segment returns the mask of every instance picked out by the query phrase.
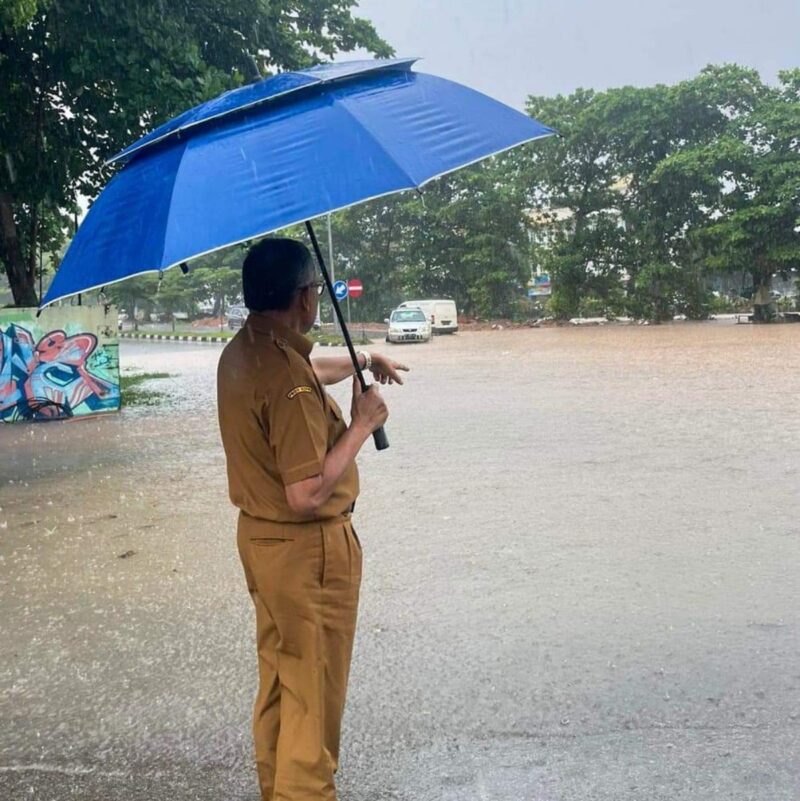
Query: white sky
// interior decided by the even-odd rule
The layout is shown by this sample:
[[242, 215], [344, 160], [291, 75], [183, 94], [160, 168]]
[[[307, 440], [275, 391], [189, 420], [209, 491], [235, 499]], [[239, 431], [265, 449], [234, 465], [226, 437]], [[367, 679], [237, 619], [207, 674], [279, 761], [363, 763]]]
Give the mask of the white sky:
[[567, 94], [579, 87], [602, 89], [614, 86], [671, 83], [694, 76], [707, 63], [733, 62], [758, 69], [765, 80], [773, 81], [779, 69], [800, 66], [800, 0], [546, 0], [361, 0], [356, 13], [371, 20], [400, 56], [419, 56], [425, 58], [416, 69], [462, 82], [521, 109], [528, 94]]

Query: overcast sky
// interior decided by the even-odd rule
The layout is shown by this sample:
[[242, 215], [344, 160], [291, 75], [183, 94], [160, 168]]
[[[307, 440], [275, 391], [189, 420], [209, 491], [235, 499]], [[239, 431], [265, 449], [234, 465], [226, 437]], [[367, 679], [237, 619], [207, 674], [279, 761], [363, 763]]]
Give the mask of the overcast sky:
[[423, 57], [417, 69], [460, 81], [521, 109], [528, 94], [569, 93], [579, 87], [602, 89], [614, 86], [671, 83], [693, 76], [708, 63], [734, 62], [758, 69], [766, 80], [773, 81], [779, 69], [800, 66], [800, 0], [554, 0], [361, 0], [356, 14], [370, 19], [399, 55]]

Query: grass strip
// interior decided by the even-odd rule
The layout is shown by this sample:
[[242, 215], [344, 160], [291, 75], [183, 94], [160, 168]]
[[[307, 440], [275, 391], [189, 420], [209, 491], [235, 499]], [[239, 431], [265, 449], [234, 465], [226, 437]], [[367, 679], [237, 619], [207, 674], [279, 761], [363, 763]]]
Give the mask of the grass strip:
[[153, 380], [169, 378], [171, 374], [163, 372], [152, 372], [154, 373], [120, 374], [121, 406], [150, 406], [157, 405], [164, 399], [164, 394], [150, 389], [139, 387], [143, 382]]

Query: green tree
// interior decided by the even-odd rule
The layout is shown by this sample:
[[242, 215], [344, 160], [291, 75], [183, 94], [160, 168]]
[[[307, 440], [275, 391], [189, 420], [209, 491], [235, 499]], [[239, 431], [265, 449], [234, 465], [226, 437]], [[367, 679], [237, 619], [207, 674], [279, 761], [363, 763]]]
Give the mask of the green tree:
[[753, 108], [764, 88], [756, 71], [732, 65], [706, 67], [696, 78], [668, 87], [660, 86], [637, 90], [624, 89], [611, 91], [610, 125], [615, 168], [625, 184], [620, 209], [624, 232], [619, 261], [627, 276], [627, 309], [632, 315], [658, 321], [672, 318], [675, 313], [685, 313], [691, 317], [707, 317], [710, 298], [703, 276], [704, 270], [700, 251], [687, 232], [706, 214], [695, 187], [662, 181], [660, 168], [669, 159], [696, 148], [707, 147], [726, 135], [732, 125]]
[[772, 275], [787, 276], [792, 269], [800, 269], [800, 86], [800, 69], [781, 72], [779, 85], [774, 87], [761, 86], [749, 108], [732, 117], [725, 134], [715, 140], [679, 153], [664, 161], [654, 175], [662, 185], [675, 187], [678, 193], [695, 196], [698, 212], [692, 219], [687, 239], [694, 245], [705, 268], [713, 272], [744, 271], [752, 275], [756, 321], [769, 321], [776, 316], [770, 293]]
[[191, 317], [197, 315], [199, 303], [213, 301], [213, 316], [223, 316], [227, 307], [241, 295], [241, 266], [246, 246], [240, 246], [213, 253], [195, 261], [187, 273], [174, 269], [161, 274], [148, 274], [116, 283], [106, 289], [105, 296], [120, 308], [133, 315], [135, 308], [146, 314], [154, 311], [172, 315], [179, 311]]
[[38, 0], [0, 0], [0, 27], [10, 29], [16, 28], [29, 22], [35, 13], [38, 4]]
[[127, 313], [134, 324], [134, 328], [138, 328], [138, 318], [140, 313], [147, 313], [153, 308], [153, 298], [157, 295], [159, 278], [156, 274], [139, 276], [116, 283], [108, 287], [105, 294], [109, 301], [115, 305], [118, 309]]
[[241, 269], [220, 264], [215, 266], [203, 266], [193, 269], [190, 274], [190, 283], [197, 301], [208, 299], [214, 300], [213, 316], [222, 316], [230, 303], [241, 294], [242, 286], [241, 282], [242, 278]]
[[584, 299], [592, 297], [599, 300], [604, 313], [612, 313], [614, 288], [618, 287], [622, 271], [619, 254], [622, 235], [620, 226], [621, 176], [615, 162], [608, 125], [610, 99], [608, 95], [580, 89], [568, 97], [529, 97], [526, 109], [532, 116], [556, 128], [562, 136], [544, 142], [536, 149], [529, 152], [524, 174], [528, 184], [532, 228], [535, 240], [534, 254], [538, 267], [553, 276], [553, 294], [550, 304], [557, 318], [566, 319], [577, 315]]
[[454, 299], [460, 312], [485, 316], [510, 315], [530, 273], [529, 249], [524, 214], [526, 199], [525, 183], [519, 179], [520, 163], [506, 154], [429, 183], [421, 193], [405, 193], [395, 197], [379, 199], [334, 215], [334, 241], [337, 258], [337, 277], [360, 277], [365, 283], [365, 296], [358, 301], [361, 314], [379, 319], [400, 302], [411, 297], [444, 297]]
[[686, 181], [665, 181], [662, 166], [669, 160], [720, 141], [758, 102], [765, 88], [754, 71], [734, 66], [708, 67], [697, 77], [671, 87], [623, 88], [600, 93], [579, 90], [567, 98], [529, 98], [528, 111], [564, 134], [563, 140], [547, 142], [532, 153], [529, 175], [533, 205], [537, 208], [538, 259], [554, 276], [553, 308], [559, 317], [574, 316], [586, 298], [593, 298], [612, 312], [620, 310], [619, 286], [625, 284], [624, 309], [634, 316], [663, 321], [680, 312], [699, 318], [708, 314], [708, 293], [703, 275], [707, 264], [698, 240], [688, 236], [689, 230], [707, 217], [708, 209], [697, 187]]
[[208, 0], [179, 0], [167, 4], [159, 0], [94, 0], [90, 3], [73, 0], [6, 0], [0, 8], [3, 23], [0, 27], [0, 255], [16, 304], [33, 306], [37, 301], [34, 279], [39, 246], [54, 252], [60, 247], [80, 197], [94, 198], [112, 173], [102, 165], [105, 158], [181, 110], [241, 83], [257, 71], [263, 75], [279, 68], [299, 68], [339, 52], [361, 47], [382, 56], [392, 52], [367, 22], [351, 15], [354, 0], [285, 0], [281, 3], [235, 0], [222, 4]]
[[[393, 196], [383, 198], [336, 213], [332, 218], [335, 275], [337, 279], [359, 278], [364, 282], [365, 292], [353, 305], [353, 310], [362, 321], [381, 320], [403, 299], [404, 251], [404, 234], [402, 208], [406, 198]], [[324, 228], [320, 226], [318, 233], [324, 236]], [[327, 249], [323, 246], [327, 259]]]

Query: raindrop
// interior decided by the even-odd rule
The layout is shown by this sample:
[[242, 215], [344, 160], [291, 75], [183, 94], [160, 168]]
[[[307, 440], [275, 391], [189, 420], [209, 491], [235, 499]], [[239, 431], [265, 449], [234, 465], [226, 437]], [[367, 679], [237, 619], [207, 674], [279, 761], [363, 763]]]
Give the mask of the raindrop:
[[6, 153], [5, 156], [6, 165], [9, 177], [11, 183], [16, 183], [16, 172], [14, 164], [12, 155], [10, 153]]

